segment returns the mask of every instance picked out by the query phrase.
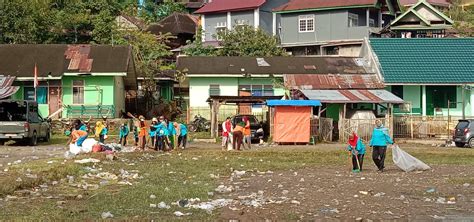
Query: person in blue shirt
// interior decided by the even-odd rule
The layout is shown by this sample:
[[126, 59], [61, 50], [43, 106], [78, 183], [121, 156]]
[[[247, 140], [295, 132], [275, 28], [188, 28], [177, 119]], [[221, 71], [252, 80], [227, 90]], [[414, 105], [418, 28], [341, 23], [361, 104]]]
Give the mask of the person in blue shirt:
[[159, 122], [156, 127], [157, 128], [156, 133], [157, 148], [156, 146], [155, 150], [165, 151], [165, 143], [169, 148], [168, 135], [169, 135], [168, 131], [168, 127], [164, 119], [164, 117], [160, 117]]
[[174, 123], [172, 121], [168, 121], [168, 129], [167, 127], [169, 135], [168, 136], [168, 140], [170, 143], [170, 149], [174, 149], [175, 147], [175, 143], [176, 129], [174, 127]]
[[384, 127], [380, 121], [376, 119], [376, 126], [373, 131], [371, 139], [369, 143], [369, 144], [373, 149], [372, 158], [379, 171], [382, 172], [384, 171], [384, 163], [387, 146], [389, 144], [394, 144], [394, 141], [390, 137], [388, 134], [388, 129]]
[[363, 161], [366, 149], [365, 145], [363, 144], [361, 139], [359, 138], [355, 132], [354, 132], [349, 136], [349, 140], [348, 142], [349, 144], [347, 148], [351, 153], [353, 168], [352, 172], [358, 172], [362, 171], [362, 169]]
[[158, 124], [158, 121], [156, 117], [152, 118], [152, 121], [149, 128], [149, 135], [151, 139], [151, 143], [153, 148], [156, 150], [157, 145], [156, 136]]
[[122, 123], [120, 127], [119, 138], [119, 143], [124, 146], [128, 145], [127, 144], [127, 137], [130, 131], [128, 125], [124, 123]]
[[187, 128], [185, 124], [179, 123], [178, 125], [180, 130], [180, 134], [178, 136], [178, 143], [177, 145], [178, 147], [181, 146], [181, 149], [185, 149], [186, 148], [187, 138]]

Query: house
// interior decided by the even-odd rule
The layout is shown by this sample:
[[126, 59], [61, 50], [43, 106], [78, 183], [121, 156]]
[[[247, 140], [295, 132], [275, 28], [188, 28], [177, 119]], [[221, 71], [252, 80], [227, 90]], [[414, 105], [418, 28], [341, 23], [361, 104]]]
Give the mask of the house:
[[412, 6], [408, 9], [401, 15], [391, 22], [390, 26], [390, 30], [394, 33], [393, 37], [400, 38], [442, 38], [446, 36], [446, 30], [451, 29], [454, 22], [449, 17], [445, 15], [426, 1], [422, 0]]
[[[391, 127], [390, 120], [393, 104], [402, 104], [403, 100], [384, 89], [385, 86], [381, 77], [372, 66], [370, 61], [364, 58], [354, 57], [331, 57], [327, 56], [314, 58], [322, 61], [317, 68], [317, 72], [310, 74], [288, 74], [284, 75], [285, 86], [291, 91], [290, 98], [294, 99], [319, 100], [322, 104], [321, 109], [316, 112], [318, 116], [330, 120], [329, 124], [334, 125], [334, 131], [327, 133], [338, 134], [341, 141], [345, 141], [352, 131], [357, 131], [360, 136], [365, 139], [370, 135], [371, 130], [367, 130], [367, 126], [373, 127], [373, 122], [377, 117], [386, 122], [386, 125]], [[334, 138], [331, 135], [324, 138]], [[363, 118], [364, 122], [360, 122]], [[359, 126], [365, 124], [366, 126]]]
[[197, 31], [199, 23], [199, 18], [193, 15], [185, 13], [174, 12], [174, 13], [159, 21], [160, 22], [150, 24], [146, 30], [146, 31], [151, 33], [157, 35], [168, 33], [176, 37], [176, 38], [170, 40], [170, 44], [169, 42], [168, 45], [171, 49], [175, 49], [182, 46], [186, 45], [188, 41], [192, 41]]
[[289, 52], [294, 55], [333, 55], [358, 56], [363, 39], [372, 35], [377, 35], [382, 28], [390, 23], [400, 11], [400, 7], [397, 0], [335, 0], [331, 1], [325, 0], [290, 0], [288, 3], [273, 9], [273, 13], [279, 16], [273, 33], [279, 37], [282, 45]]
[[[327, 58], [295, 57], [268, 57], [264, 58], [250, 57], [178, 57], [177, 69], [185, 71], [187, 79], [185, 83], [189, 88], [189, 97], [190, 117], [199, 114], [205, 116], [209, 116], [209, 104], [208, 99], [212, 96], [239, 96], [243, 97], [268, 96], [284, 96], [286, 91], [283, 80], [283, 74], [317, 74], [326, 71]], [[240, 104], [237, 108], [234, 106], [227, 106], [223, 105], [220, 109], [222, 113], [227, 113], [231, 115], [238, 113], [263, 113], [262, 106], [260, 105]], [[333, 61], [337, 62], [339, 58], [334, 58]], [[337, 69], [344, 69], [343, 65]]]
[[142, 30], [146, 28], [146, 22], [136, 17], [123, 14], [121, 15], [120, 15], [115, 18], [115, 22], [117, 26], [118, 30]]
[[474, 116], [474, 69], [473, 55], [474, 51], [474, 38], [413, 38], [409, 39], [393, 38], [372, 38], [365, 41], [361, 56], [372, 61], [378, 73], [383, 76], [383, 81], [391, 92], [404, 100], [409, 105], [394, 111], [399, 114], [410, 114], [426, 116]]
[[[8, 45], [0, 45], [0, 74], [16, 77], [14, 85], [19, 87], [18, 91], [9, 98], [13, 99], [36, 100], [39, 105], [40, 114], [44, 117], [50, 116], [68, 118], [83, 116], [101, 117], [102, 116], [117, 117], [125, 110], [125, 91], [136, 88], [135, 70], [130, 46], [91, 45], [41, 44], [26, 44], [22, 45], [10, 44]], [[35, 90], [33, 86], [35, 69], [37, 74], [38, 85], [35, 99]]]
[[[425, 1], [434, 7], [440, 10], [444, 10], [449, 8], [451, 6], [451, 2], [448, 0], [422, 0]], [[400, 5], [408, 9], [409, 8], [418, 3], [419, 3], [420, 0], [400, 0]]]
[[242, 25], [249, 25], [266, 31], [271, 34], [275, 28], [276, 20], [275, 15], [272, 14], [272, 9], [288, 2], [288, 0], [212, 0], [194, 13], [201, 15], [201, 26], [203, 30], [203, 42], [215, 42], [219, 40], [217, 33], [221, 31], [232, 30], [235, 26]]

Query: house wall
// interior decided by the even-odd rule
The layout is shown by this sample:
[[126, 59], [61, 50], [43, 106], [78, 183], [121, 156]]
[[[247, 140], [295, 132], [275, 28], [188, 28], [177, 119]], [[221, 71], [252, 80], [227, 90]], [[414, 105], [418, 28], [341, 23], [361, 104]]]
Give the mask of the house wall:
[[218, 14], [211, 14], [205, 15], [204, 20], [205, 18], [204, 36], [205, 34], [204, 41], [214, 41], [217, 39], [215, 38], [216, 32], [216, 27], [218, 23], [226, 23], [227, 21], [227, 13], [222, 13]]
[[[96, 76], [79, 77], [77, 76], [64, 76], [62, 79], [63, 92], [62, 99], [64, 105], [73, 105], [72, 92], [72, 81], [76, 79], [83, 79], [85, 87], [84, 88], [84, 105], [115, 105], [115, 91], [114, 89], [115, 85], [115, 81], [114, 77], [110, 76], [102, 76], [104, 77]], [[67, 112], [65, 109], [63, 112], [63, 116], [67, 116]]]
[[[272, 12], [273, 8], [276, 8], [280, 6], [289, 2], [289, 0], [268, 0], [261, 6], [260, 11], [260, 28], [267, 31], [268, 33], [272, 34], [273, 32], [272, 27], [273, 29], [273, 21]], [[277, 19], [277, 23], [275, 24], [279, 24], [278, 21], [280, 17], [279, 13], [276, 15]]]
[[[282, 44], [308, 43], [312, 43], [320, 41], [342, 40], [353, 39], [362, 39], [369, 36], [369, 27], [366, 26], [348, 27], [348, 10], [329, 10], [331, 11], [309, 12], [281, 14], [281, 31], [280, 36]], [[315, 32], [299, 32], [298, 19], [300, 15], [315, 15]], [[364, 13], [359, 16], [360, 24], [366, 21], [365, 8], [355, 12]]]
[[[14, 94], [11, 97], [12, 100], [23, 100], [24, 98], [24, 88], [23, 83], [19, 83], [19, 90]], [[48, 117], [49, 115], [49, 105], [47, 104], [38, 104], [38, 106], [39, 114], [44, 118]]]

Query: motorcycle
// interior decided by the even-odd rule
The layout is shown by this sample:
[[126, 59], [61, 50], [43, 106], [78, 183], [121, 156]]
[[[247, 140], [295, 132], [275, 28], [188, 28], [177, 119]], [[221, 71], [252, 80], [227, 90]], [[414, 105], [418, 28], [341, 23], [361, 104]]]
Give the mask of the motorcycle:
[[200, 115], [199, 114], [195, 116], [194, 119], [190, 125], [189, 123], [189, 130], [192, 132], [200, 132], [204, 131], [208, 132], [210, 129], [210, 121], [209, 121]]

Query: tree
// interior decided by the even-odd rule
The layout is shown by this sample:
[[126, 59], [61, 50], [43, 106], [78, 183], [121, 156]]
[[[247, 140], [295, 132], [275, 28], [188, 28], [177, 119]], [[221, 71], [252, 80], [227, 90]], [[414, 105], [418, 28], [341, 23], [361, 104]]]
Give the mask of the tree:
[[462, 1], [460, 0], [453, 0], [452, 3], [451, 7], [447, 10], [447, 14], [450, 18], [454, 20], [454, 29], [456, 29], [461, 36], [466, 37], [474, 37], [474, 6], [462, 6]]
[[186, 10], [185, 6], [181, 3], [172, 1], [173, 0], [165, 0], [161, 3], [157, 5], [154, 1], [148, 0], [150, 1], [145, 1], [145, 5], [144, 10], [146, 12], [139, 15], [144, 18], [146, 21], [151, 22], [157, 22], [175, 12], [186, 12]]
[[187, 42], [188, 44], [183, 50], [184, 53], [189, 56], [215, 56], [216, 54], [216, 50], [214, 47], [210, 46], [205, 46], [202, 41], [202, 29], [200, 26], [195, 36], [195, 40], [191, 42]]
[[236, 26], [233, 30], [229, 31], [221, 32], [217, 34], [221, 40], [219, 44], [222, 48], [217, 50], [217, 55], [222, 56], [258, 56], [262, 57], [277, 56], [285, 56], [285, 51], [279, 45], [279, 40], [275, 37], [270, 35], [261, 29], [260, 28], [256, 29], [254, 27], [247, 25], [243, 25], [239, 26]]

